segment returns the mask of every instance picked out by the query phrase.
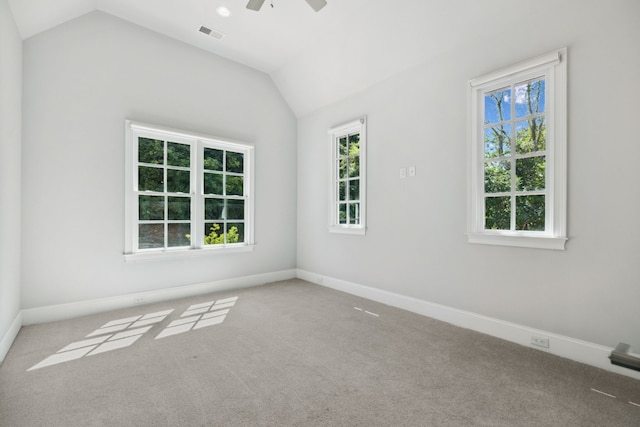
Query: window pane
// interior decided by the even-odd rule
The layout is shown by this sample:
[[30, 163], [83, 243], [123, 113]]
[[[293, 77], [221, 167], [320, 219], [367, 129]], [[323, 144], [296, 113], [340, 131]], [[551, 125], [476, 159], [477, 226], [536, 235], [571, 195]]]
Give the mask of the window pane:
[[223, 229], [224, 223], [205, 223], [205, 229], [204, 244], [207, 245], [224, 244], [224, 236]]
[[234, 176], [226, 175], [226, 195], [234, 195], [241, 196], [244, 194], [243, 189], [243, 176]]
[[186, 167], [190, 167], [190, 146], [186, 144], [182, 144], [169, 142], [167, 144], [167, 165], [173, 166]]
[[204, 194], [212, 194], [223, 195], [222, 174], [212, 173], [204, 173]]
[[191, 201], [190, 197], [168, 197], [168, 220], [190, 220], [190, 207]]
[[138, 245], [140, 249], [160, 248], [164, 248], [164, 224], [139, 224], [139, 243]]
[[510, 197], [487, 197], [485, 200], [485, 229], [502, 230], [510, 230], [511, 206]]
[[143, 221], [152, 220], [164, 220], [164, 196], [147, 196], [139, 195], [139, 220]]
[[545, 227], [545, 195], [533, 195], [531, 196], [516, 196], [516, 230], [540, 231], [544, 231]]
[[360, 222], [360, 204], [358, 203], [351, 203], [353, 204], [349, 204], [349, 223], [352, 224], [359, 224]]
[[338, 150], [339, 156], [346, 156], [348, 153], [347, 143], [347, 139], [346, 137], [342, 137], [338, 139]]
[[531, 115], [545, 112], [545, 84], [544, 80], [540, 80], [536, 81], [515, 85], [515, 102], [516, 118], [519, 118]]
[[344, 203], [340, 203], [338, 208], [339, 218], [339, 223], [342, 224], [346, 224], [347, 222], [347, 205]]
[[244, 243], [244, 223], [228, 223], [227, 226], [227, 243]]
[[147, 138], [138, 138], [138, 163], [160, 164], [164, 164], [164, 142], [160, 140], [151, 139]]
[[359, 177], [360, 173], [360, 158], [361, 157], [358, 156], [354, 157], [350, 157], [349, 160], [349, 176], [352, 177]]
[[244, 200], [239, 200], [227, 199], [226, 203], [227, 203], [226, 219], [239, 220], [244, 220]]
[[226, 154], [227, 158], [226, 159], [226, 172], [242, 173], [244, 172], [244, 168], [243, 164], [244, 158], [242, 153], [230, 152], [227, 151]]
[[344, 158], [338, 161], [338, 178], [340, 179], [344, 179], [348, 177], [348, 158]]
[[222, 171], [223, 165], [223, 151], [221, 150], [209, 148], [204, 148], [204, 160], [203, 165], [206, 170], [218, 171]]
[[349, 200], [359, 200], [360, 198], [360, 180], [349, 180]]
[[159, 168], [140, 166], [138, 172], [138, 191], [151, 191], [164, 192], [164, 170], [161, 168]]
[[190, 193], [190, 171], [167, 169], [167, 191], [174, 193]]
[[360, 154], [360, 134], [351, 134], [353, 135], [349, 135], [349, 156], [356, 156]]
[[338, 187], [339, 201], [346, 201], [346, 181], [341, 181], [338, 183]]
[[485, 129], [484, 142], [485, 154], [485, 158], [493, 158], [506, 156], [510, 154], [511, 150], [511, 125], [506, 124], [497, 127], [493, 127]]
[[204, 219], [208, 220], [212, 220], [223, 219], [222, 216], [224, 205], [224, 199], [205, 199], [205, 217]]
[[489, 162], [485, 163], [485, 172], [484, 176], [485, 182], [485, 193], [490, 193], [507, 192], [511, 191], [511, 161], [500, 161], [498, 162]]
[[546, 129], [544, 117], [539, 117], [530, 120], [517, 122], [516, 125], [516, 150], [518, 154], [522, 154], [546, 150]]
[[486, 94], [484, 100], [484, 123], [487, 124], [497, 123], [511, 119], [511, 100], [510, 89], [504, 89], [488, 94]]
[[190, 246], [190, 234], [191, 232], [189, 223], [180, 223], [178, 224], [168, 224], [168, 247]]
[[526, 158], [516, 160], [516, 187], [518, 191], [526, 191], [545, 190], [545, 168], [546, 164], [545, 160], [545, 156], [538, 156], [534, 157]]

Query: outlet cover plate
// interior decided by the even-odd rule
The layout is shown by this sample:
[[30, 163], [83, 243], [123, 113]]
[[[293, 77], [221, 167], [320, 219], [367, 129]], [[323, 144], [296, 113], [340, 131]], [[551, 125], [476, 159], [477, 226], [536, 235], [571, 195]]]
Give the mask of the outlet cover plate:
[[536, 336], [532, 336], [531, 339], [531, 344], [534, 346], [548, 349], [550, 345], [548, 337]]

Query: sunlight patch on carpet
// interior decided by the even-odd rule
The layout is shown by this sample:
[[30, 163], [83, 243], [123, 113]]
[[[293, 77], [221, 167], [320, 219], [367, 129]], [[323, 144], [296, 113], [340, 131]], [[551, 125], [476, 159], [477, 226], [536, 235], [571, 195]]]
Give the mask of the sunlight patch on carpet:
[[[108, 322], [86, 335], [85, 339], [71, 343], [27, 370], [34, 370], [115, 350], [129, 347], [157, 324], [164, 321], [175, 309], [166, 310], [113, 320]], [[154, 339], [163, 338], [223, 323], [227, 315], [238, 299], [237, 296], [213, 301], [209, 301], [189, 306], [180, 316], [180, 318], [172, 321]]]
[[48, 357], [39, 363], [28, 369], [29, 371], [79, 359], [85, 356], [90, 356], [122, 348], [128, 347], [137, 341], [142, 335], [150, 330], [154, 324], [163, 321], [174, 309], [167, 310], [121, 319], [110, 321], [87, 335], [85, 340], [77, 341], [66, 346], [53, 355]]
[[214, 325], [220, 324], [225, 320], [226, 316], [237, 301], [238, 297], [229, 298], [192, 305], [180, 316], [181, 318], [173, 321], [162, 331], [157, 335], [155, 339], [163, 338]]

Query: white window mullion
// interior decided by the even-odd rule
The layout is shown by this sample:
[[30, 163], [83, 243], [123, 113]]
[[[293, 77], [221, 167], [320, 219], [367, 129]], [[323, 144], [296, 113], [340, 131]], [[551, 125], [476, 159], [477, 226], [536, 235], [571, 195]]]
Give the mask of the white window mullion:
[[[557, 218], [555, 214], [557, 212], [563, 215], [564, 208], [556, 206], [555, 195], [556, 191], [560, 191], [564, 192], [564, 180], [560, 178], [559, 174], [555, 166], [557, 161], [564, 165], [564, 156], [556, 150], [556, 126], [564, 126], [564, 119], [556, 115], [556, 107], [557, 103], [562, 101], [563, 97], [559, 97], [558, 101], [549, 103], [545, 111], [546, 116], [545, 120], [546, 132], [546, 153], [554, 153], [554, 155], [546, 155], [545, 182], [545, 200], [546, 206], [545, 219], [548, 229], [555, 235], [559, 234], [564, 235], [564, 230], [558, 230], [557, 225], [565, 223], [565, 220]], [[557, 99], [555, 95], [555, 80], [553, 72], [547, 72], [544, 77], [546, 82], [545, 87], [545, 95], [546, 99]], [[549, 116], [555, 120], [548, 120]], [[558, 109], [564, 111], [565, 107]]]
[[199, 249], [202, 245], [202, 235], [199, 223], [203, 222], [204, 202], [202, 187], [202, 172], [198, 169], [199, 159], [203, 158], [202, 147], [199, 139], [190, 145], [191, 160], [190, 165], [191, 169], [190, 174], [191, 183], [190, 187], [191, 203], [191, 249]]
[[510, 125], [510, 153], [511, 175], [511, 200], [510, 198], [511, 206], [510, 231], [516, 231], [516, 209], [517, 205], [516, 190], [517, 190], [516, 183], [517, 179], [516, 168], [516, 134], [515, 123], [516, 107], [515, 83], [510, 86], [510, 119], [507, 123]]
[[255, 192], [255, 182], [253, 178], [255, 175], [255, 167], [254, 150], [245, 150], [245, 162], [244, 167], [245, 177], [249, 177], [248, 181], [245, 186], [245, 241], [251, 246], [254, 242], [254, 199], [252, 196]]
[[164, 249], [168, 249], [168, 217], [168, 179], [167, 156], [167, 151], [168, 143], [165, 137], [163, 144], [163, 151], [164, 149], [163, 158], [163, 182], [164, 204], [164, 221], [163, 225], [164, 231]]
[[[127, 155], [132, 156], [131, 163], [127, 169], [131, 175], [130, 176], [132, 183], [131, 188], [128, 188], [126, 194], [130, 191], [130, 195], [128, 198], [128, 204], [131, 208], [133, 210], [132, 215], [127, 215], [125, 226], [130, 220], [134, 223], [127, 228], [127, 230], [134, 229], [130, 236], [125, 237], [132, 252], [137, 252], [139, 248], [138, 238], [139, 234], [139, 202], [138, 179], [138, 165], [139, 161], [138, 156], [138, 139], [137, 134], [133, 133], [133, 135], [127, 135], [128, 143]], [[125, 252], [127, 249], [125, 246]]]

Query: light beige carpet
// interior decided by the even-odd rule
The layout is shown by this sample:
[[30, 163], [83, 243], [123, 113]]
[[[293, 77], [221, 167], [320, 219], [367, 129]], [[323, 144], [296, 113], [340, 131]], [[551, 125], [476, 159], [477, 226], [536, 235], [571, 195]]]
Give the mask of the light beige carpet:
[[242, 290], [142, 306], [66, 321], [23, 327], [0, 369], [0, 426], [478, 426], [640, 426], [640, 382], [363, 299], [298, 280], [293, 280]]

